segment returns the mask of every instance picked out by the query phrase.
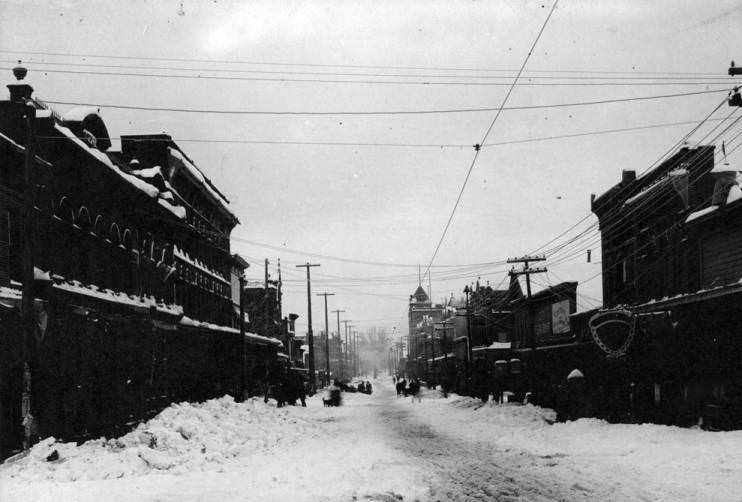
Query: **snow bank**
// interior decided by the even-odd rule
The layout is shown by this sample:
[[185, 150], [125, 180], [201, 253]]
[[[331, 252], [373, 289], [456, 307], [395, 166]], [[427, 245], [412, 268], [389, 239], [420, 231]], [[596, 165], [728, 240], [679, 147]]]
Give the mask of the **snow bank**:
[[[197, 471], [218, 470], [222, 465], [238, 457], [273, 451], [279, 444], [289, 444], [317, 426], [301, 416], [289, 416], [289, 409], [277, 409], [255, 398], [238, 404], [229, 396], [199, 404], [184, 403], [172, 405], [157, 416], [121, 438], [107, 440], [103, 438], [89, 441], [81, 445], [57, 442], [54, 438], [47, 438], [33, 447], [28, 455], [0, 468], [0, 476], [31, 482], [46, 480], [61, 481], [96, 480], [161, 473], [179, 474]], [[59, 456], [55, 461], [46, 460]]]

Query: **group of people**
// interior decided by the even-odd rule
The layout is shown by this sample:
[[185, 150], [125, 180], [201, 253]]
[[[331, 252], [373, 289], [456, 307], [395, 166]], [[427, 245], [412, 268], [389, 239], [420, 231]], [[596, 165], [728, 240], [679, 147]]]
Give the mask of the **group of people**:
[[399, 378], [398, 380], [396, 376], [393, 379], [398, 397], [403, 397], [412, 396], [412, 403], [416, 399], [421, 402], [420, 390], [421, 386], [421, 382], [419, 378], [410, 379], [409, 386], [406, 378]]
[[357, 387], [358, 392], [364, 393], [369, 395], [372, 394], [372, 387], [371, 382], [367, 381], [365, 382], [360, 382]]

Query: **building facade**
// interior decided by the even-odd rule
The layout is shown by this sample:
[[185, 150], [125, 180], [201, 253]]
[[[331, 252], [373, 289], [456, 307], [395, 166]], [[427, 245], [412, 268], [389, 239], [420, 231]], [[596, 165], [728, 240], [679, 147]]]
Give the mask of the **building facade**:
[[[21, 439], [50, 435], [70, 440], [108, 433], [135, 417], [143, 417], [175, 400], [199, 400], [229, 393], [237, 396], [246, 385], [240, 381], [241, 367], [247, 359], [256, 379], [264, 360], [281, 347], [280, 340], [247, 334], [249, 348], [241, 359], [239, 322], [235, 327], [235, 275], [239, 276], [246, 265], [230, 253], [230, 233], [238, 222], [227, 200], [168, 134], [121, 137], [121, 150], [115, 150], [99, 110], [79, 107], [61, 115], [33, 95], [33, 88], [22, 80], [8, 86], [11, 98], [0, 103], [0, 346], [0, 457], [21, 447]], [[33, 267], [34, 339], [22, 336], [22, 289], [30, 262]], [[24, 211], [24, 201], [30, 201], [30, 211]]]

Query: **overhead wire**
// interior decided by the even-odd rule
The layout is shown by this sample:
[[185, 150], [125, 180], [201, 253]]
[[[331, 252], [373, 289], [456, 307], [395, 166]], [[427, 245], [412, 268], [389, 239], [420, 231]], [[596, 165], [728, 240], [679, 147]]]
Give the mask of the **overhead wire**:
[[492, 129], [500, 116], [522, 73], [549, 21], [559, 1], [555, 0], [549, 13], [525, 58], [516, 76], [502, 101], [500, 106], [495, 116], [489, 125], [482, 139], [475, 147], [475, 152], [455, 202], [451, 213], [447, 221], [442, 234], [436, 246], [430, 261], [426, 269], [425, 276], [429, 273], [431, 267], [438, 253], [452, 221], [461, 199], [469, 179], [480, 153], [481, 149], [479, 145], [485, 143]]
[[[639, 177], [653, 169], [669, 156], [693, 134], [698, 131], [703, 124], [710, 120], [714, 113], [727, 102], [725, 97], [709, 114], [669, 148], [657, 159], [653, 162], [643, 171], [639, 175]], [[536, 254], [540, 252], [545, 254], [549, 254], [554, 252], [557, 248], [543, 249], [568, 233], [593, 215], [590, 211], [586, 216], [551, 240], [531, 252], [531, 254]], [[593, 223], [588, 230], [591, 228], [597, 227], [597, 223]], [[628, 189], [628, 187], [623, 187], [622, 191]], [[725, 118], [721, 120], [727, 120]]]
[[[357, 142], [307, 141], [275, 140], [258, 140], [179, 138], [175, 137], [173, 141], [177, 143], [185, 143], [189, 142], [208, 143], [256, 144], [279, 145], [322, 146], [363, 147], [401, 147], [442, 149], [447, 148], [471, 148], [472, 145], [465, 144], [425, 143], [391, 143]], [[692, 124], [696, 125], [697, 121], [682, 121], [658, 123], [636, 126], [589, 131], [558, 135], [518, 139], [487, 143], [481, 145], [482, 149], [500, 146], [522, 144], [599, 135], [619, 133], [678, 126]], [[58, 136], [49, 136], [39, 135], [38, 138], [47, 140], [64, 139]], [[141, 138], [137, 141], [148, 142], [162, 141], [157, 138]], [[122, 140], [119, 138], [106, 138], [113, 142]], [[724, 119], [718, 118], [708, 120], [717, 121]]]
[[677, 93], [583, 101], [560, 103], [549, 103], [537, 105], [525, 105], [505, 107], [456, 108], [419, 110], [401, 110], [331, 111], [292, 111], [209, 109], [128, 105], [80, 101], [63, 101], [52, 99], [42, 100], [46, 103], [68, 106], [86, 106], [117, 109], [183, 113], [242, 115], [272, 115], [279, 116], [284, 115], [321, 116], [328, 115], [332, 116], [393, 115], [417, 115], [490, 112], [529, 110], [589, 106], [618, 103], [622, 103], [704, 95], [709, 94], [728, 93], [732, 90], [728, 87], [724, 89], [714, 89]]
[[[83, 62], [35, 61], [27, 61], [26, 65], [36, 64], [54, 66], [114, 69], [126, 69], [144, 71], [154, 70], [161, 71], [182, 71], [195, 72], [200, 75], [204, 72], [220, 73], [285, 75], [336, 76], [357, 77], [432, 78], [479, 79], [508, 79], [513, 77], [509, 75], [438, 74], [424, 73], [377, 73], [301, 71], [289, 70], [267, 70], [224, 68], [153, 66], [129, 65], [119, 65]], [[572, 81], [576, 80], [605, 81], [661, 81], [674, 80], [673, 84], [682, 84], [681, 80], [692, 80], [694, 84], [721, 83], [728, 83], [728, 76], [707, 76], [703, 82], [698, 81], [700, 77], [694, 74], [686, 76], [675, 75], [671, 76], [649, 76], [645, 75], [633, 76], [604, 76], [563, 74], [523, 76], [531, 80], [561, 80]], [[1, 64], [16, 64], [11, 60], [0, 60]], [[136, 75], [149, 76], [145, 73], [136, 73]]]
[[[591, 281], [616, 267], [621, 263], [617, 262], [610, 266], [606, 267], [602, 267], [600, 271], [581, 281], [584, 284]], [[648, 248], [652, 243], [648, 242], [626, 255], [625, 259], [635, 257], [641, 252]], [[698, 210], [712, 200], [713, 194], [703, 199], [694, 207], [690, 210], [689, 214]], [[662, 237], [677, 227], [677, 223], [670, 226], [655, 237], [656, 238]], [[727, 152], [727, 156], [729, 156], [742, 146], [742, 141], [733, 148]], [[675, 247], [678, 243], [673, 243], [668, 248], [663, 251], [663, 254], [667, 254], [670, 249]], [[736, 134], [733, 139], [735, 142], [742, 134], [742, 130]], [[718, 165], [719, 161], [714, 158], [714, 165]], [[698, 178], [692, 182], [697, 182]]]
[[[601, 232], [616, 232], [624, 229], [629, 225], [627, 217], [637, 211], [643, 210], [642, 205], [638, 205], [627, 212], [616, 210], [613, 214], [609, 214], [607, 218], [604, 217], [601, 223]], [[677, 160], [681, 163], [684, 162], [692, 165], [704, 154], [703, 150], [687, 150], [686, 155]], [[728, 132], [742, 120], [742, 115], [735, 119], [708, 142], [713, 144], [717, 143], [721, 140], [722, 136]], [[673, 200], [672, 194], [665, 194], [665, 196], [653, 201], [655, 209], [660, 209]], [[700, 140], [703, 144], [711, 134], [716, 131], [723, 122], [720, 122]], [[735, 108], [725, 119], [731, 118], [737, 111]], [[596, 241], [595, 239], [588, 245], [597, 243], [601, 240], [599, 234]], [[737, 135], [733, 137], [732, 141], [736, 140]], [[689, 184], [691, 186], [696, 182], [693, 182]]]
[[[207, 81], [211, 80], [249, 82], [263, 82], [341, 84], [374, 85], [398, 85], [407, 86], [411, 85], [432, 86], [500, 86], [505, 87], [512, 84], [502, 82], [480, 81], [441, 81], [432, 79], [415, 81], [405, 80], [388, 80], [311, 78], [240, 76], [177, 73], [179, 74], [112, 71], [79, 70], [46, 68], [42, 66], [34, 68], [38, 73], [111, 77], [141, 77], [163, 79], [183, 79]], [[656, 82], [641, 81], [637, 82], [547, 82], [521, 82], [516, 85], [532, 87], [577, 86], [672, 86], [689, 85], [698, 86], [721, 85], [728, 86], [727, 82], [721, 81], [696, 81], [688, 82], [682, 81], [668, 82], [664, 81]], [[0, 70], [11, 70], [11, 67], [0, 67]], [[443, 76], [434, 78], [448, 78]]]
[[[255, 60], [233, 59], [182, 58], [157, 56], [130, 56], [118, 54], [97, 54], [87, 53], [0, 49], [0, 53], [24, 55], [28, 54], [48, 56], [63, 57], [100, 58], [120, 60], [160, 61], [199, 63], [217, 63], [274, 66], [342, 68], [372, 69], [415, 70], [458, 71], [515, 72], [515, 69], [500, 69], [481, 67], [455, 67], [414, 65], [416, 66], [388, 65], [330, 64], [298, 62], [256, 61]], [[651, 72], [644, 70], [589, 70], [561, 69], [533, 69], [528, 71], [535, 73], [541, 72], [570, 74], [572, 73], [619, 74], [644, 75], [648, 74], [659, 75], [697, 75], [716, 76], [716, 72], [684, 72], [665, 71]]]

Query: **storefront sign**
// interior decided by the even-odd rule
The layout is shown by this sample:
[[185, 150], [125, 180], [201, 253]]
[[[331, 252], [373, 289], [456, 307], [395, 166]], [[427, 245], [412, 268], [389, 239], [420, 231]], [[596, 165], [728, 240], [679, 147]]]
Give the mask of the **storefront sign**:
[[570, 301], [566, 299], [559, 302], [552, 304], [552, 330], [553, 334], [562, 334], [570, 332], [570, 320], [569, 316], [570, 312]]

